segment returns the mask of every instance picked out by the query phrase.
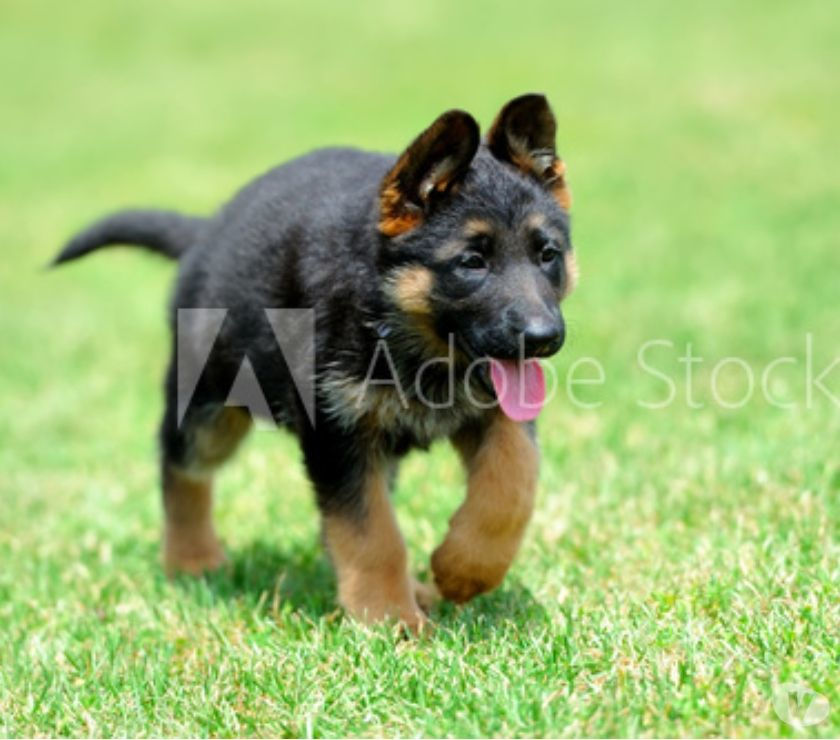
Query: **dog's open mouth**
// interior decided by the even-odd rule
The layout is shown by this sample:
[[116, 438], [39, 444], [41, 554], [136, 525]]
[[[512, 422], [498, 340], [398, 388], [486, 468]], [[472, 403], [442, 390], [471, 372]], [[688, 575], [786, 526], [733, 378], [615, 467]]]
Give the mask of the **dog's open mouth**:
[[510, 360], [490, 359], [490, 377], [502, 411], [513, 421], [530, 421], [538, 416], [546, 400], [546, 391], [544, 373], [538, 360], [532, 358], [521, 360]]
[[488, 394], [495, 395], [503, 412], [513, 421], [531, 421], [538, 416], [546, 400], [546, 390], [544, 373], [538, 358], [501, 359], [482, 356], [471, 347], [469, 343], [461, 340], [460, 345], [465, 354], [475, 363], [479, 363], [473, 375]]

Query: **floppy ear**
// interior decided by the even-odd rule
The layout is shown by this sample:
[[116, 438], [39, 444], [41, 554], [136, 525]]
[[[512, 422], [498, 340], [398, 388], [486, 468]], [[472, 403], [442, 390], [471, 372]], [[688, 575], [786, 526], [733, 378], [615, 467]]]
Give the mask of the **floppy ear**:
[[383, 180], [380, 189], [379, 231], [390, 238], [418, 227], [439, 198], [451, 190], [467, 171], [479, 145], [479, 127], [471, 115], [461, 110], [452, 110], [443, 114], [412, 142]]
[[488, 132], [487, 145], [491, 152], [497, 159], [512, 164], [525, 174], [536, 178], [553, 196], [564, 209], [569, 210], [571, 203], [571, 194], [565, 179], [566, 165], [557, 155], [555, 146], [556, 120], [545, 96], [538, 94], [527, 94], [511, 100], [502, 109]]

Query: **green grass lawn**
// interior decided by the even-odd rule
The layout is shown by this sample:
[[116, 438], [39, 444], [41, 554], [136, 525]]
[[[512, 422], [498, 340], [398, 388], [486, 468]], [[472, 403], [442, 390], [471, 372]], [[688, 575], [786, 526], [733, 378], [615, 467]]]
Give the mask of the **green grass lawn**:
[[[823, 2], [509, 4], [503, 11], [478, 3], [179, 2], [163, 4], [5, 0], [0, 9], [0, 619], [0, 735], [505, 735], [839, 735], [840, 722], [840, 407], [805, 382], [840, 355], [840, 159], [837, 84], [840, 38], [836, 4]], [[597, 357], [606, 382], [574, 389], [587, 408], [561, 392], [540, 419], [543, 466], [537, 512], [518, 560], [501, 589], [462, 608], [441, 607], [432, 637], [401, 642], [387, 629], [365, 630], [344, 619], [334, 606], [334, 580], [318, 542], [317, 515], [293, 439], [279, 433], [257, 432], [220, 478], [218, 521], [233, 561], [230, 571], [199, 582], [167, 582], [158, 566], [160, 517], [155, 443], [167, 342], [163, 310], [174, 270], [165, 261], [119, 249], [51, 274], [40, 269], [68, 234], [109, 208], [140, 203], [207, 212], [266, 167], [320, 145], [343, 144], [396, 151], [447, 107], [466, 107], [486, 126], [506, 99], [531, 89], [547, 92], [560, 120], [560, 144], [575, 195], [574, 226], [583, 279], [566, 307], [571, 338], [553, 364], [562, 378], [578, 358]], [[403, 465], [395, 500], [416, 569], [422, 572], [464, 490], [454, 454], [443, 444]], [[775, 683], [801, 682], [832, 702], [828, 718], [802, 731], [780, 721], [769, 702]], [[663, 399], [669, 387], [639, 366], [636, 353], [647, 340], [666, 340], [648, 351], [648, 362], [675, 379], [675, 402], [657, 411], [637, 403]], [[742, 358], [755, 373], [755, 392], [741, 408], [725, 408], [711, 391], [730, 403], [748, 392], [743, 366], [715, 364], [727, 355]], [[774, 370], [769, 390], [795, 406], [778, 408], [760, 393], [761, 372], [775, 357], [795, 358]], [[689, 404], [682, 353], [688, 343], [697, 356]], [[840, 396], [840, 368], [825, 384]]]

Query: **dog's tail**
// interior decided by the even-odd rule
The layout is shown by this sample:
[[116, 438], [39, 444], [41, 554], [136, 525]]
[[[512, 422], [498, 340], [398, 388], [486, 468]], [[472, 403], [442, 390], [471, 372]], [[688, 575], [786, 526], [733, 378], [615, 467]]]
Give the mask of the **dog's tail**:
[[52, 266], [74, 260], [102, 247], [119, 244], [139, 246], [173, 259], [177, 260], [199, 239], [208, 222], [206, 218], [187, 216], [175, 212], [155, 210], [125, 210], [110, 215], [94, 223], [71, 239], [53, 260]]

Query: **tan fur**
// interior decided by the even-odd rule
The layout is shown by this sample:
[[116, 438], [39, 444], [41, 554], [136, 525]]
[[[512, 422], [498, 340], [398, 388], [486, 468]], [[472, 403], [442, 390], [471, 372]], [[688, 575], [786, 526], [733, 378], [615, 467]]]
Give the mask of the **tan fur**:
[[428, 614], [431, 610], [441, 599], [441, 595], [434, 584], [426, 584], [411, 576], [412, 589], [417, 603], [424, 613]]
[[494, 227], [492, 223], [483, 219], [477, 218], [471, 218], [465, 223], [464, 230], [465, 237], [468, 238], [480, 235], [492, 235], [494, 231]]
[[324, 517], [323, 524], [324, 539], [337, 573], [339, 603], [354, 617], [366, 623], [373, 623], [388, 618], [397, 619], [412, 631], [421, 631], [427, 620], [415, 597], [415, 584], [408, 575], [406, 550], [388, 496], [385, 472], [377, 471], [369, 475], [364, 490], [364, 512], [358, 516], [332, 514]]
[[212, 521], [212, 486], [210, 477], [194, 477], [170, 467], [164, 471], [164, 488], [163, 493], [165, 517], [164, 552], [164, 565], [168, 576], [180, 572], [196, 575], [219, 568], [225, 561], [225, 554], [215, 533]]
[[513, 149], [510, 154], [512, 164], [521, 171], [526, 174], [533, 174], [538, 176], [542, 173], [538, 170], [537, 164], [530, 151], [526, 150], [524, 142], [521, 143], [522, 148]]
[[388, 289], [397, 305], [410, 318], [419, 334], [424, 339], [430, 350], [430, 356], [446, 356], [448, 352], [448, 345], [437, 333], [433, 324], [430, 297], [434, 282], [433, 273], [428, 269], [421, 266], [414, 266], [397, 270], [395, 277], [390, 279]]
[[396, 181], [393, 180], [383, 186], [380, 196], [380, 217], [378, 226], [381, 233], [389, 237], [394, 237], [418, 227], [422, 221], [422, 216], [419, 211], [407, 209], [403, 196]]
[[[326, 399], [325, 411], [338, 421], [350, 427], [361, 422], [372, 434], [410, 430], [422, 444], [429, 444], [437, 438], [449, 436], [466, 423], [483, 415], [484, 411], [469, 398], [463, 383], [456, 382], [454, 403], [451, 408], [434, 409], [413, 395], [411, 387], [404, 387], [402, 396], [394, 387], [373, 386], [346, 376], [327, 373], [319, 381]], [[473, 389], [472, 399], [485, 404], [492, 403], [492, 399], [482, 394], [480, 390]]]
[[164, 566], [169, 575], [179, 572], [197, 574], [219, 568], [226, 560], [224, 552], [214, 530], [212, 520], [212, 472], [231, 455], [250, 428], [252, 423], [250, 415], [242, 409], [234, 407], [223, 407], [210, 423], [197, 427], [195, 435], [190, 441], [189, 463], [185, 470], [168, 466], [164, 472], [164, 505], [165, 521], [164, 544]]
[[[419, 226], [423, 220], [423, 208], [417, 200], [427, 203], [432, 194], [456, 190], [458, 176], [466, 169], [478, 143], [478, 129], [473, 119], [463, 112], [451, 111], [442, 115], [410, 144], [384, 178], [380, 187], [379, 203], [380, 207], [378, 227], [380, 232], [389, 237], [396, 237]], [[420, 170], [425, 175], [418, 182]]]
[[467, 465], [469, 478], [466, 500], [451, 519], [449, 531], [443, 543], [432, 555], [432, 568], [438, 590], [446, 598], [459, 603], [499, 586], [519, 547], [533, 508], [538, 469], [538, 453], [535, 444], [522, 424], [511, 421], [498, 411], [481, 439], [464, 434], [452, 439]]
[[[537, 211], [528, 214], [524, 221], [526, 227], [532, 230], [537, 230], [547, 225], [547, 219], [544, 213]], [[552, 231], [556, 231], [553, 228]]]
[[543, 170], [543, 164], [538, 157], [534, 157], [530, 152], [513, 152], [512, 157], [512, 163], [525, 174], [531, 174], [542, 180], [558, 204], [567, 211], [571, 210], [572, 201], [571, 192], [566, 179], [566, 165], [562, 159], [555, 158], [547, 168]]
[[434, 251], [436, 260], [444, 261], [452, 258], [463, 252], [468, 246], [468, 240], [473, 237], [480, 235], [492, 235], [494, 231], [494, 227], [492, 223], [483, 219], [477, 218], [470, 218], [464, 225], [462, 233], [462, 237], [453, 239], [444, 243]]
[[563, 292], [561, 298], [567, 297], [575, 288], [577, 284], [579, 276], [579, 270], [576, 258], [575, 252], [571, 250], [564, 251], [564, 262], [566, 277], [566, 282], [563, 288]]
[[248, 412], [238, 407], [223, 407], [210, 423], [198, 426], [192, 443], [190, 471], [202, 473], [212, 471], [233, 454], [241, 441], [250, 429], [252, 424], [252, 419]]
[[413, 266], [399, 270], [391, 282], [391, 291], [398, 306], [406, 313], [417, 315], [428, 315], [431, 311], [429, 299], [433, 284], [433, 276], [430, 270], [421, 266]]
[[559, 205], [567, 211], [571, 210], [572, 200], [571, 191], [566, 180], [566, 166], [562, 159], [556, 159], [552, 165], [548, 177], [548, 182], [552, 195]]

